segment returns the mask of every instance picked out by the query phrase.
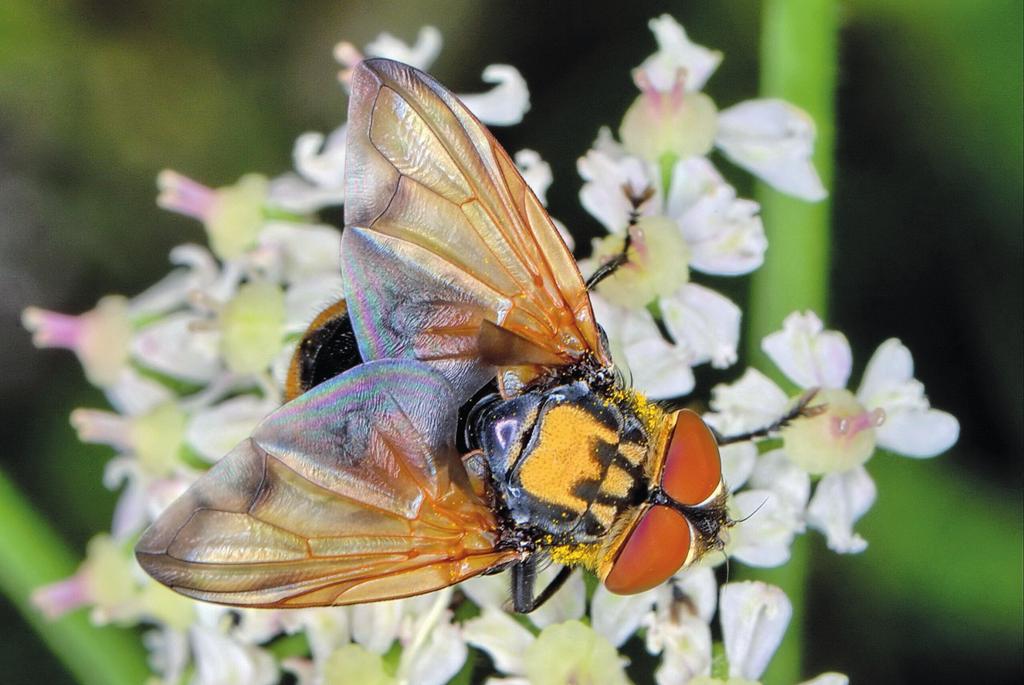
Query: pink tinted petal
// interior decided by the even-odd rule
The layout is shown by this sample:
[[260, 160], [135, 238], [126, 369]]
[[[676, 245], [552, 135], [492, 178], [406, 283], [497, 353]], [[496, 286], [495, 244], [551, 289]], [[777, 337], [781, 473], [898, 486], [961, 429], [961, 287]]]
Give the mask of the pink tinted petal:
[[28, 307], [22, 313], [21, 321], [24, 328], [33, 334], [32, 341], [35, 346], [41, 348], [58, 348], [74, 350], [79, 346], [83, 330], [83, 324], [82, 317], [58, 313], [36, 307]]
[[216, 202], [216, 192], [208, 187], [172, 170], [163, 170], [158, 174], [157, 183], [159, 194], [156, 202], [159, 207], [205, 222], [211, 215], [213, 207]]
[[905, 411], [887, 412], [885, 421], [876, 431], [877, 441], [880, 446], [906, 456], [918, 458], [933, 457], [944, 452], [953, 446], [959, 437], [959, 422], [954, 416], [939, 410], [930, 409], [922, 411]]
[[717, 68], [722, 59], [722, 52], [707, 49], [690, 41], [683, 27], [670, 15], [664, 14], [648, 23], [658, 45], [658, 51], [647, 59], [639, 68], [645, 71], [653, 86], [660, 91], [670, 91], [681, 69], [683, 73], [686, 91], [699, 91]]
[[31, 601], [48, 619], [53, 620], [68, 612], [89, 604], [92, 600], [88, 592], [88, 581], [84, 571], [81, 570], [75, 574], [63, 580], [37, 588], [31, 593]]

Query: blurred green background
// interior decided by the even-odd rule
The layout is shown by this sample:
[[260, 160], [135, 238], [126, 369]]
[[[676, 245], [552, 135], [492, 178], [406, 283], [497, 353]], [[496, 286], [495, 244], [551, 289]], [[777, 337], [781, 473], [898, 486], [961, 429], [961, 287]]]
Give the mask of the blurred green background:
[[[154, 177], [167, 166], [215, 186], [253, 170], [273, 175], [289, 168], [292, 139], [304, 130], [330, 131], [342, 120], [346, 105], [330, 50], [341, 38], [362, 45], [384, 29], [411, 41], [422, 24], [438, 25], [447, 43], [432, 72], [457, 92], [479, 91], [482, 66], [501, 61], [520, 68], [530, 87], [533, 106], [522, 125], [495, 132], [508, 149], [535, 148], [552, 164], [555, 177], [548, 204], [584, 245], [598, 227], [578, 206], [575, 164], [602, 124], [616, 125], [635, 94], [628, 72], [655, 48], [646, 20], [668, 10], [682, 22], [696, 42], [724, 51], [727, 58], [706, 89], [722, 107], [757, 94], [760, 6], [758, 2], [567, 4], [544, 2], [490, 3], [451, 0], [431, 3], [157, 0], [5, 0], [0, 6], [0, 400], [0, 464], [79, 556], [91, 534], [108, 528], [115, 496], [99, 482], [109, 450], [79, 445], [66, 419], [74, 406], [105, 406], [68, 353], [34, 351], [17, 318], [29, 303], [72, 313], [90, 308], [106, 292], [136, 293], [168, 270], [167, 253], [174, 244], [203, 240], [200, 225], [156, 209]], [[805, 676], [834, 668], [861, 683], [932, 682], [1020, 682], [1024, 655], [1022, 587], [1022, 499], [1024, 314], [1022, 264], [1022, 9], [1019, 1], [864, 0], [842, 4], [830, 325], [848, 334], [861, 368], [879, 342], [895, 335], [909, 346], [933, 404], [960, 417], [962, 438], [952, 452], [930, 463], [879, 455], [868, 465], [879, 484], [879, 501], [858, 528], [871, 543], [865, 555], [837, 558], [812, 535], [811, 589], [808, 600]], [[5, 682], [72, 682], [9, 600], [0, 600], [0, 671]], [[737, 376], [735, 371], [700, 373], [703, 387]], [[743, 193], [752, 193], [749, 177], [721, 164]], [[745, 281], [725, 288], [742, 301]]]

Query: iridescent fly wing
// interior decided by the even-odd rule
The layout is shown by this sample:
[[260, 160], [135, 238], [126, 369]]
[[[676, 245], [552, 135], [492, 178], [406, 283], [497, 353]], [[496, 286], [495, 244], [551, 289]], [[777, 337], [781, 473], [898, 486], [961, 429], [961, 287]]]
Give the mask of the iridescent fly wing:
[[517, 558], [513, 552], [497, 550], [497, 525], [493, 514], [473, 492], [452, 442], [458, 416], [450, 385], [437, 371], [417, 361], [385, 360], [364, 364], [322, 384], [276, 411], [164, 512], [135, 547], [138, 561], [151, 576], [184, 595], [225, 604], [272, 607], [297, 607], [355, 603], [408, 596], [445, 587]]
[[598, 334], [586, 288], [575, 263], [549, 217], [504, 150], [466, 107], [431, 77], [407, 65], [376, 58], [362, 62], [353, 72], [346, 159], [346, 199], [342, 257], [346, 294], [363, 359], [413, 358], [432, 362], [452, 382], [461, 398], [470, 395], [494, 375], [496, 367], [505, 369], [501, 380], [526, 381], [547, 367], [573, 363], [590, 353], [602, 364], [610, 363]]

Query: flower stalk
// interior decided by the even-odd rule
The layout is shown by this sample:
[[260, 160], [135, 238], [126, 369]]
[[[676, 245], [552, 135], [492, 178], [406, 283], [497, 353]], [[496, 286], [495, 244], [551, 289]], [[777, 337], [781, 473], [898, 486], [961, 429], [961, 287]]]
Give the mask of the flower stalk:
[[[767, 0], [763, 8], [761, 40], [761, 96], [783, 98], [803, 108], [814, 119], [817, 129], [813, 160], [824, 187], [831, 192], [833, 185], [835, 91], [838, 56], [838, 8], [835, 0]], [[830, 200], [809, 203], [787, 196], [760, 182], [757, 193], [771, 246], [760, 269], [753, 274], [747, 335], [749, 357], [753, 366], [769, 368], [759, 343], [764, 336], [777, 328], [789, 312], [809, 308], [824, 316], [828, 308], [828, 279], [830, 268]], [[796, 682], [800, 681], [804, 597], [809, 576], [807, 540], [801, 540], [793, 546], [793, 556], [786, 566], [763, 578], [782, 587], [794, 605], [794, 620], [766, 675], [765, 682]]]
[[0, 518], [4, 523], [4, 533], [0, 538], [0, 589], [78, 681], [84, 685], [134, 685], [144, 681], [150, 672], [146, 664], [144, 649], [134, 633], [114, 626], [100, 627], [91, 624], [85, 612], [79, 612], [54, 621], [48, 619], [28, 600], [31, 593], [42, 583], [55, 581], [71, 575], [78, 562], [46, 522], [31, 506], [4, 473], [0, 471]]

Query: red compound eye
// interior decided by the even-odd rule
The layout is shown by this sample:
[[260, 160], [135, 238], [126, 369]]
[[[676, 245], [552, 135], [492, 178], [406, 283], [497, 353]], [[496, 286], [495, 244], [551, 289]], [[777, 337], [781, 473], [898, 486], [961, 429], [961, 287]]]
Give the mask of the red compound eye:
[[688, 556], [691, 540], [690, 526], [682, 515], [665, 506], [656, 505], [652, 507], [640, 516], [637, 523], [625, 538], [617, 556], [604, 580], [605, 586], [612, 592], [619, 594], [634, 594], [653, 588], [668, 580], [682, 565]]
[[718, 487], [721, 481], [721, 462], [717, 443], [711, 431], [698, 414], [686, 409], [679, 411], [665, 459], [661, 484], [663, 489], [672, 499], [686, 506], [695, 506], [707, 500]]

